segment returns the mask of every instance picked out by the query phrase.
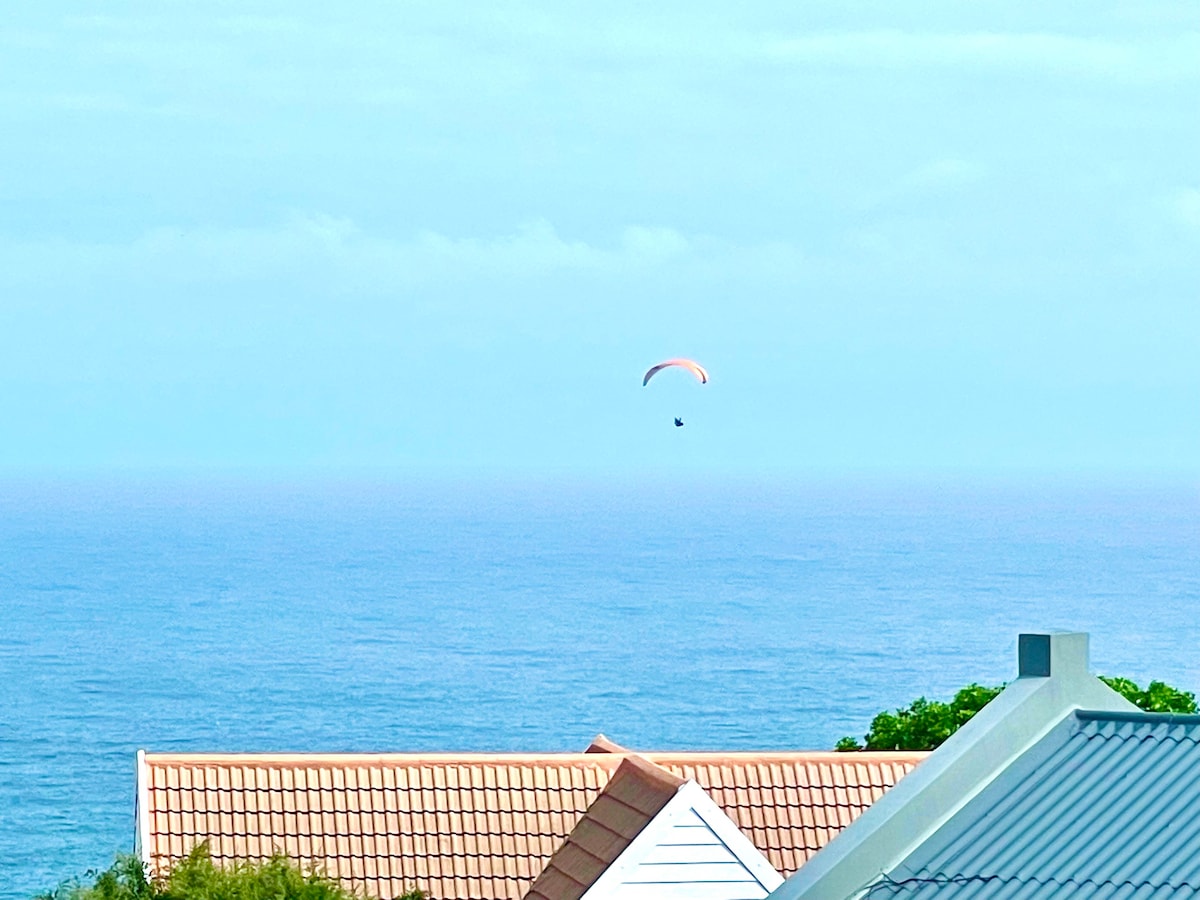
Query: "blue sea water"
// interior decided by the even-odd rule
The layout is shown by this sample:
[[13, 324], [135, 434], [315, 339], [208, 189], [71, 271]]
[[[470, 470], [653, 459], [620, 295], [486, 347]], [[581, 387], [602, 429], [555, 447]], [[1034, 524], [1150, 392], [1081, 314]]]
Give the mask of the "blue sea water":
[[924, 695], [944, 697], [969, 681], [998, 683], [1013, 675], [1016, 633], [1049, 628], [1090, 630], [1095, 670], [1200, 688], [1200, 495], [1192, 484], [1132, 486], [1039, 483], [796, 483], [769, 481], [575, 483], [561, 479], [483, 482], [156, 480], [0, 481], [0, 898], [25, 898], [132, 848], [135, 750], [283, 751], [578, 750], [598, 731], [635, 748], [828, 748], [843, 734], [862, 734], [874, 713]]

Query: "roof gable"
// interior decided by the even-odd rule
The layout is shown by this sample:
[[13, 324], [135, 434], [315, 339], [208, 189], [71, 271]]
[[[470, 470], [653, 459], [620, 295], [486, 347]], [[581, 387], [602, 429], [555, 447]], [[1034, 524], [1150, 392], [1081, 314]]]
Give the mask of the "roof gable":
[[669, 900], [674, 897], [692, 900], [761, 900], [784, 880], [762, 854], [694, 781], [687, 781], [679, 790], [674, 798], [642, 832], [622, 855], [597, 881], [581, 900]]
[[562, 844], [555, 852], [526, 895], [526, 900], [579, 900], [627, 849], [675, 796], [683, 780], [636, 756], [623, 759], [609, 782], [588, 808]]
[[[534, 883], [524, 900], [668, 900], [673, 897], [702, 898], [706, 900], [762, 900], [783, 878], [694, 780], [685, 782], [634, 756], [623, 762], [613, 780], [592, 805]], [[645, 798], [635, 810], [628, 802]]]
[[1075, 897], [1106, 895], [1121, 887], [1146, 899], [1200, 891], [1200, 785], [1200, 716], [1078, 711], [1058, 725], [867, 893], [870, 897], [939, 898], [1029, 895], [1068, 888]]

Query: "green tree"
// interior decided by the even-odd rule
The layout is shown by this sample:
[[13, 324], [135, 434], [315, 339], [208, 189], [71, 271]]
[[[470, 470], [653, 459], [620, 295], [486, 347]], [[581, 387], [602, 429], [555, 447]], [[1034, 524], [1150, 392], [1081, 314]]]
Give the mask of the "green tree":
[[[366, 900], [362, 896], [348, 890], [336, 881], [313, 870], [306, 871], [281, 854], [259, 863], [245, 862], [226, 867], [217, 865], [212, 861], [207, 845], [201, 844], [171, 868], [167, 876], [156, 878], [148, 877], [140, 861], [134, 856], [120, 855], [108, 870], [88, 873], [89, 884], [77, 879], [65, 882], [55, 890], [40, 895], [34, 900]], [[422, 890], [412, 890], [397, 900], [430, 900]]]
[[[875, 716], [862, 742], [852, 737], [845, 737], [837, 742], [836, 749], [840, 751], [869, 750], [932, 750], [938, 746], [1002, 691], [1004, 685], [993, 687], [971, 684], [957, 692], [949, 703], [919, 698], [907, 707], [890, 712], [882, 712]], [[1145, 711], [1188, 714], [1196, 713], [1198, 708], [1195, 695], [1154, 680], [1144, 690], [1130, 679], [1100, 676], [1106, 684]]]
[[1197, 703], [1194, 693], [1182, 691], [1159, 681], [1151, 681], [1145, 691], [1129, 679], [1117, 677], [1100, 676], [1101, 680], [1141, 709], [1150, 712], [1192, 714], [1198, 711]]

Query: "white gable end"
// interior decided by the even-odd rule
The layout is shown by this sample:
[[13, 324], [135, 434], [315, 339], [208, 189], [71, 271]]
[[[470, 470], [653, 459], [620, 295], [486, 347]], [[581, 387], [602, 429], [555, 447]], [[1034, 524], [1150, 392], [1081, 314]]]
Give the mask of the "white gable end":
[[584, 900], [761, 900], [784, 880], [762, 855], [697, 784], [689, 781], [585, 894]]
[[626, 900], [639, 900], [643, 897], [700, 897], [724, 900], [760, 900], [769, 893], [732, 850], [724, 844], [708, 824], [692, 809], [688, 809], [671, 824], [645, 858], [624, 877], [622, 888], [613, 896]]

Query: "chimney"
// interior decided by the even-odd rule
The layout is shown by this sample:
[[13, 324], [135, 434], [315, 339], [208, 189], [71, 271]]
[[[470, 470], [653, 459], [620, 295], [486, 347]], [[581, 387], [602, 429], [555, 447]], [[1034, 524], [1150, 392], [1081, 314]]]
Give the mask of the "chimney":
[[1045, 678], [1056, 676], [1084, 676], [1089, 675], [1088, 633], [1056, 633], [1052, 634], [1020, 634], [1018, 638], [1018, 677]]

